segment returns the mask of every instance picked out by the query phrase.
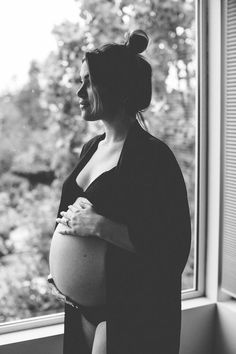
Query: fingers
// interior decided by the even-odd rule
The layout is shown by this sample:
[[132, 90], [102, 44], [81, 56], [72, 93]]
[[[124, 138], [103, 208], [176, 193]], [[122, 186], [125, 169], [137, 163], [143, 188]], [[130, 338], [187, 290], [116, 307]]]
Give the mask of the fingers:
[[68, 206], [68, 210], [67, 212], [63, 211], [60, 212], [61, 218], [56, 218], [56, 222], [60, 223], [68, 227], [71, 227], [71, 223], [74, 219], [76, 214], [78, 214], [82, 208], [80, 206], [80, 209], [77, 208], [72, 205], [70, 205]]
[[69, 220], [70, 219], [67, 213], [63, 211], [59, 213], [63, 216], [64, 219], [68, 219]]
[[[83, 209], [87, 209], [92, 207], [93, 205], [88, 199], [83, 197], [78, 197], [80, 198], [77, 198], [74, 204], [68, 206], [68, 209], [65, 213], [65, 211], [61, 211], [60, 214], [62, 217], [63, 218], [57, 218], [55, 222], [60, 223], [70, 228], [73, 227], [74, 221], [76, 221], [78, 217], [76, 214], [81, 213]], [[71, 230], [67, 231], [63, 231], [64, 234], [67, 235], [65, 234], [71, 235]], [[89, 211], [88, 209], [86, 212]]]
[[62, 217], [64, 218], [56, 218], [56, 222], [59, 223], [63, 224], [63, 225], [68, 227], [69, 225], [68, 224], [68, 220], [70, 219], [66, 218]]
[[71, 219], [69, 218], [62, 217], [64, 218], [56, 218], [56, 222], [58, 222], [58, 223], [66, 226], [70, 228], [71, 228]]
[[69, 230], [61, 230], [57, 232], [63, 235], [78, 236], [80, 236], [75, 232], [77, 231]]
[[75, 213], [78, 213], [82, 208], [80, 207], [79, 209], [77, 206], [77, 208], [72, 205], [70, 205], [69, 204], [68, 209], [65, 213], [65, 211], [60, 212], [61, 216], [62, 214], [63, 219], [70, 220], [71, 220], [71, 219]]
[[78, 199], [77, 197], [76, 203], [78, 201], [80, 203], [85, 203], [89, 205], [93, 205], [92, 204], [87, 198], [83, 197], [79, 197]]
[[68, 208], [70, 210], [73, 212], [78, 212], [81, 208], [76, 207], [73, 205], [69, 205]]
[[85, 208], [87, 206], [93, 206], [93, 205], [88, 199], [83, 197], [79, 197], [74, 204], [75, 205], [77, 205], [83, 208]]

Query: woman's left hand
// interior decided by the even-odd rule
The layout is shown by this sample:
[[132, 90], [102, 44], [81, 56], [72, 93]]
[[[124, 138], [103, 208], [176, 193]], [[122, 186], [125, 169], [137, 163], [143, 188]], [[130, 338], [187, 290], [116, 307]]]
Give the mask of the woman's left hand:
[[64, 217], [56, 221], [60, 223], [67, 227], [57, 231], [63, 235], [66, 235], [80, 237], [85, 237], [92, 236], [97, 237], [107, 242], [109, 242], [128, 251], [132, 252], [136, 252], [134, 247], [130, 240], [127, 226], [121, 223], [112, 220], [106, 217], [95, 212], [93, 206], [89, 200], [83, 197], [79, 197], [73, 205], [68, 207], [67, 212], [60, 212]]
[[63, 235], [78, 236], [82, 237], [93, 236], [99, 236], [99, 227], [101, 220], [103, 217], [95, 212], [93, 206], [89, 200], [83, 197], [79, 197], [74, 204], [69, 206], [67, 212], [61, 212], [62, 218], [57, 218], [56, 221], [64, 225], [68, 226], [68, 228], [64, 230], [58, 231]]

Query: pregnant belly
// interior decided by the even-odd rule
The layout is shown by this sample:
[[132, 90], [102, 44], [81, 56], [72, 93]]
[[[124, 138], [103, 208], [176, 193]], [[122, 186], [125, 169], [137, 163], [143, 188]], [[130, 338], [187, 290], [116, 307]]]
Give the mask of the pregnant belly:
[[61, 235], [58, 231], [65, 229], [65, 225], [59, 224], [58, 225], [53, 235], [50, 249], [49, 262], [50, 272], [56, 285], [61, 292], [80, 304], [87, 306], [93, 306], [103, 304], [105, 303], [105, 295], [106, 291], [105, 286], [105, 256], [107, 245], [106, 241], [101, 240], [96, 237], [83, 237], [67, 236]]

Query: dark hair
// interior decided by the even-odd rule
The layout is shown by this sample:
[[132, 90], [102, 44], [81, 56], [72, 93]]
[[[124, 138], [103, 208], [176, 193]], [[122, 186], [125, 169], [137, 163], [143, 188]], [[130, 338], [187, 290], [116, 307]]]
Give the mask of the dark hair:
[[91, 82], [94, 88], [95, 110], [103, 104], [104, 97], [107, 97], [107, 103], [111, 109], [117, 109], [122, 104], [129, 113], [134, 114], [139, 113], [148, 107], [151, 101], [152, 89], [151, 78], [152, 74], [152, 70], [151, 66], [141, 54], [146, 48], [148, 44], [148, 37], [144, 31], [137, 30], [129, 34], [125, 44], [115, 44], [117, 43], [106, 44], [97, 49], [85, 53], [84, 61], [86, 60], [89, 70]]

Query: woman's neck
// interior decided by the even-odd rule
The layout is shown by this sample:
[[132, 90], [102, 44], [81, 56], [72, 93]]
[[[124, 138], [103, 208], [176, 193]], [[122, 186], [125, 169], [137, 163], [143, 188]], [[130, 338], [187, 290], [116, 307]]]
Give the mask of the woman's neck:
[[123, 114], [125, 115], [121, 115], [114, 117], [112, 118], [114, 119], [102, 119], [102, 121], [104, 125], [105, 134], [106, 134], [105, 138], [102, 142], [103, 144], [101, 145], [108, 145], [118, 143], [122, 143], [125, 139], [127, 135], [128, 131], [130, 127], [134, 122], [136, 118], [135, 115], [131, 116], [132, 115]]

